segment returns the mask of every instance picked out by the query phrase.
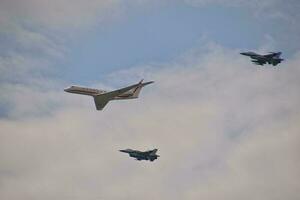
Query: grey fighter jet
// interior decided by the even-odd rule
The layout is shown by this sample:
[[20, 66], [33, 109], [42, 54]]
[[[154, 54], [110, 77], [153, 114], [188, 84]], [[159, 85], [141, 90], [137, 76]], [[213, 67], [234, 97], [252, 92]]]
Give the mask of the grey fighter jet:
[[153, 161], [159, 157], [160, 156], [156, 154], [156, 153], [158, 149], [155, 149], [143, 152], [141, 151], [129, 149], [124, 149], [126, 150], [120, 150], [120, 152], [128, 153], [130, 157], [133, 157], [140, 161], [141, 160], [148, 160]]
[[261, 55], [254, 52], [242, 52], [241, 55], [249, 56], [249, 57], [254, 60], [251, 60], [254, 64], [259, 65], [263, 65], [267, 63], [272, 65], [275, 66], [285, 59], [280, 58], [281, 52], [270, 52], [269, 54]]
[[64, 89], [64, 91], [71, 93], [92, 96], [94, 99], [95, 104], [97, 110], [101, 110], [105, 107], [108, 102], [112, 100], [116, 100], [133, 99], [138, 98], [140, 92], [143, 87], [149, 84], [153, 83], [153, 81], [143, 83], [142, 79], [139, 83], [113, 91], [107, 91], [89, 88], [77, 86], [72, 86], [68, 88]]

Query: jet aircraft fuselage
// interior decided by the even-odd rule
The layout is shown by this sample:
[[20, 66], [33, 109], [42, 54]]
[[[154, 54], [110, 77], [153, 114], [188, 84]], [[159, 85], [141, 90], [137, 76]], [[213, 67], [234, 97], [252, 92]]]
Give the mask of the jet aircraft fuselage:
[[141, 160], [148, 160], [153, 161], [159, 157], [160, 156], [156, 154], [157, 150], [158, 149], [155, 149], [143, 152], [143, 151], [134, 150], [130, 149], [126, 149], [124, 150], [120, 150], [120, 152], [128, 153], [130, 157], [133, 157], [140, 161]]
[[241, 55], [248, 56], [252, 59], [254, 59], [250, 61], [258, 65], [263, 65], [267, 63], [272, 65], [275, 66], [283, 61], [285, 59], [280, 58], [280, 57], [282, 53], [280, 52], [272, 52], [268, 54], [262, 55], [258, 54], [254, 52], [242, 52]]
[[[77, 86], [72, 86], [64, 90], [65, 91], [71, 93], [84, 95], [93, 96], [97, 96], [105, 93], [108, 91], [96, 89], [83, 87]], [[134, 95], [134, 90], [131, 90], [120, 94], [116, 96], [112, 99], [111, 100], [129, 99], [132, 99], [137, 98], [139, 97]], [[149, 83], [150, 85], [150, 82]], [[144, 84], [145, 86], [145, 83]]]
[[139, 83], [123, 88], [116, 90], [112, 91], [108, 91], [91, 88], [84, 87], [78, 86], [72, 86], [68, 88], [64, 89], [65, 92], [84, 95], [92, 96], [94, 99], [97, 110], [102, 110], [108, 102], [112, 100], [116, 100], [133, 99], [138, 98], [140, 92], [143, 87], [149, 84], [153, 83], [153, 81], [145, 82], [146, 83], [141, 82], [143, 81], [142, 79]]
[[96, 89], [91, 88], [76, 86], [72, 86], [63, 90], [70, 93], [86, 95], [91, 96], [96, 96], [104, 93], [107, 91]]

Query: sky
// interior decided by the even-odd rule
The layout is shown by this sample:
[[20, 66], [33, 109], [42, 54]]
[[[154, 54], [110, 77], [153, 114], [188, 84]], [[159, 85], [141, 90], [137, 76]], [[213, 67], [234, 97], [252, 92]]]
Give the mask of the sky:
[[[300, 187], [300, 161], [299, 157], [300, 135], [300, 25], [300, 2], [296, 0], [145, 0], [122, 1], [118, 0], [51, 0], [0, 0], [0, 117], [0, 199], [90, 200], [99, 199], [164, 199], [251, 200], [256, 199], [277, 200], [281, 199], [298, 200]], [[96, 111], [92, 97], [64, 93], [63, 89], [72, 84], [105, 89], [120, 88], [137, 82], [142, 79], [156, 82], [144, 88], [138, 100], [110, 102], [103, 111]], [[285, 61], [276, 67], [266, 65], [262, 67], [253, 65], [247, 57], [241, 56], [240, 51], [251, 51], [266, 53], [272, 51], [282, 51]], [[118, 151], [127, 148], [146, 150], [158, 148], [159, 157], [155, 162], [137, 161]]]

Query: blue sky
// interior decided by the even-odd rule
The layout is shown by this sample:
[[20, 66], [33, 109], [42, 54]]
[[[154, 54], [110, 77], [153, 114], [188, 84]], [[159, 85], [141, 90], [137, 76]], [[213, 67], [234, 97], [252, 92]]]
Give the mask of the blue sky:
[[[86, 83], [100, 79], [104, 76], [114, 71], [134, 66], [150, 64], [170, 62], [190, 50], [200, 48], [208, 41], [212, 41], [222, 46], [233, 49], [248, 50], [257, 49], [269, 42], [267, 36], [275, 36], [274, 40], [278, 39], [276, 32], [280, 31], [282, 23], [277, 20], [270, 20], [255, 17], [252, 12], [245, 8], [211, 5], [203, 7], [197, 7], [176, 2], [178, 3], [145, 9], [139, 9], [135, 7], [131, 7], [127, 8], [125, 17], [121, 17], [112, 23], [101, 25], [86, 32], [70, 44], [65, 65], [64, 79], [74, 82]], [[269, 49], [274, 51], [279, 50], [284, 51], [285, 55], [289, 56], [295, 49]], [[285, 46], [279, 42], [277, 46], [280, 47]]]

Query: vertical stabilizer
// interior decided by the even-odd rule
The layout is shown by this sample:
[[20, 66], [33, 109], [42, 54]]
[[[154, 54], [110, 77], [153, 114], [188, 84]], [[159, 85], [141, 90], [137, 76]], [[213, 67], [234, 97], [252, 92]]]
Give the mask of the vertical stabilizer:
[[149, 154], [151, 155], [155, 155], [158, 150], [159, 149], [156, 149], [152, 150], [153, 151]]
[[138, 97], [143, 86], [145, 86], [145, 84], [143, 84], [143, 78], [138, 84], [136, 88], [133, 90], [133, 94], [132, 97], [134, 98], [138, 98]]
[[134, 89], [132, 97], [134, 98], [138, 98], [138, 97], [143, 86], [141, 85], [138, 86]]

